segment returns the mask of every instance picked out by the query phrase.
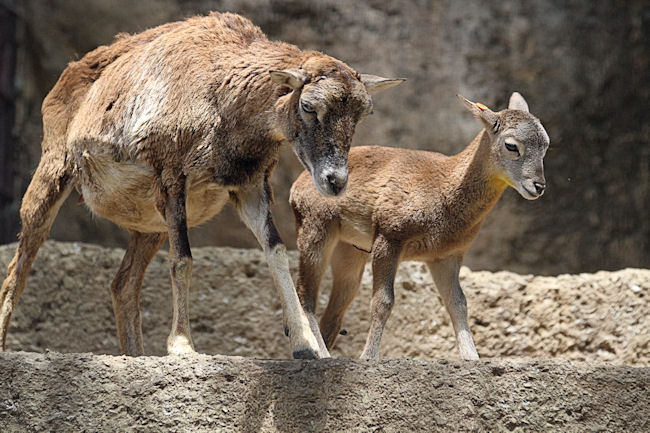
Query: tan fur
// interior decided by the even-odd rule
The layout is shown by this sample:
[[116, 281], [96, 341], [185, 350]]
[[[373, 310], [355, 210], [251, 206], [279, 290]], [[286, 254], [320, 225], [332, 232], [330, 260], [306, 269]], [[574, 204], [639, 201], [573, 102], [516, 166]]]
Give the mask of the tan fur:
[[[314, 332], [318, 332], [314, 315], [319, 286], [326, 267], [331, 261], [334, 281], [330, 301], [320, 323], [323, 339], [318, 343], [331, 349], [341, 328], [344, 314], [357, 292], [364, 266], [368, 258], [372, 259], [374, 281], [371, 308], [371, 327], [362, 357], [373, 358], [377, 357], [381, 335], [394, 301], [393, 286], [397, 265], [404, 260], [420, 260], [428, 264], [444, 303], [452, 319], [461, 355], [464, 359], [477, 359], [477, 355], [467, 322], [466, 302], [457, 277], [465, 252], [478, 232], [484, 219], [509, 184], [516, 187], [524, 197], [531, 199], [542, 195], [538, 191], [530, 192], [536, 182], [543, 192], [544, 179], [542, 161], [548, 145], [548, 137], [540, 122], [526, 111], [512, 108], [524, 108], [525, 100], [516, 92], [511, 99], [510, 108], [496, 113], [463, 99], [485, 127], [465, 150], [451, 157], [432, 152], [372, 146], [352, 148], [349, 157], [349, 179], [346, 194], [336, 199], [319, 197], [304, 172], [292, 186], [290, 201], [296, 217], [298, 247], [300, 251], [300, 265], [298, 291]], [[520, 156], [505, 148], [505, 143], [516, 143]]]
[[[209, 220], [230, 199], [264, 248], [285, 309], [285, 327], [288, 331], [295, 357], [323, 356], [300, 305], [289, 275], [286, 253], [269, 214], [272, 195], [267, 179], [277, 162], [280, 143], [290, 142], [324, 194], [340, 194], [347, 180], [347, 155], [356, 123], [366, 114], [371, 104], [370, 94], [380, 82], [389, 87], [402, 81], [371, 76], [365, 79], [343, 62], [318, 52], [302, 51], [290, 44], [269, 41], [259, 28], [239, 15], [214, 13], [164, 25], [135, 35], [119, 35], [111, 46], [101, 46], [68, 66], [42, 104], [43, 128], [42, 158], [24, 198], [21, 210], [22, 227], [19, 245], [0, 293], [0, 337], [3, 351], [11, 313], [25, 285], [30, 266], [60, 206], [72, 188], [77, 188], [91, 211], [129, 230], [133, 234], [122, 265], [111, 289], [122, 352], [133, 355], [142, 354], [139, 296], [144, 271], [165, 237], [169, 235], [174, 314], [168, 345], [169, 353], [192, 352], [187, 301], [192, 265], [187, 229]], [[310, 103], [319, 104], [320, 119], [317, 123], [302, 107]]]

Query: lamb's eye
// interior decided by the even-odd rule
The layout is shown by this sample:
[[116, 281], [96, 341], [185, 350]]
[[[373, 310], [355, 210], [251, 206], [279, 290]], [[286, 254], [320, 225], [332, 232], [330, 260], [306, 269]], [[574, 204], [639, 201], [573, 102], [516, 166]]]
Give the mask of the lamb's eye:
[[301, 101], [301, 108], [304, 112], [312, 114], [316, 113], [314, 108], [310, 103], [305, 101]]
[[505, 142], [505, 146], [508, 151], [512, 152], [516, 152], [518, 156], [520, 154], [518, 149], [516, 145], [511, 143]]

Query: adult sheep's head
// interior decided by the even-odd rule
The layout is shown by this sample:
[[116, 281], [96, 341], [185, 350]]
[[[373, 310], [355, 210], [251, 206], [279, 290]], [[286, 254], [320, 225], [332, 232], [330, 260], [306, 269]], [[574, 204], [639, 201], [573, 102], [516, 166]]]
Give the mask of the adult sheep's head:
[[356, 125], [363, 118], [372, 112], [373, 105], [370, 94], [400, 84], [405, 79], [388, 79], [372, 75], [358, 74], [342, 62], [324, 55], [319, 55], [310, 58], [297, 69], [290, 69], [270, 71], [273, 82], [284, 86], [288, 93], [280, 98], [278, 124], [283, 136], [293, 145], [296, 154], [303, 165], [311, 175], [316, 189], [322, 194], [328, 196], [337, 196], [343, 193], [347, 184], [348, 174], [348, 154]]

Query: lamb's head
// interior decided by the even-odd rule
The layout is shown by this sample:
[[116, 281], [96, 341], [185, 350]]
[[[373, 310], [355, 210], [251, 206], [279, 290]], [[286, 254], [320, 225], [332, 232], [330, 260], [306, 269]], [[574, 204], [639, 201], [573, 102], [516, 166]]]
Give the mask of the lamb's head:
[[529, 200], [538, 199], [544, 192], [546, 185], [544, 174], [543, 160], [549, 145], [549, 136], [539, 120], [529, 112], [528, 104], [519, 93], [515, 92], [511, 95], [508, 108], [499, 112], [494, 112], [482, 104], [471, 102], [459, 95], [459, 99], [469, 107], [475, 117], [479, 119], [489, 135], [492, 145], [492, 163], [499, 177], [509, 185], [515, 188], [521, 196]]
[[321, 54], [310, 58], [297, 69], [271, 71], [271, 77], [274, 82], [283, 86], [289, 93], [280, 98], [279, 110], [276, 122], [284, 137], [293, 145], [295, 152], [302, 164], [311, 174], [316, 189], [322, 194], [328, 196], [336, 196], [342, 194], [347, 184], [348, 172], [348, 155], [354, 130], [358, 122], [372, 112], [371, 93], [389, 88], [401, 83], [405, 79], [390, 79], [357, 73], [348, 66], [337, 60]]

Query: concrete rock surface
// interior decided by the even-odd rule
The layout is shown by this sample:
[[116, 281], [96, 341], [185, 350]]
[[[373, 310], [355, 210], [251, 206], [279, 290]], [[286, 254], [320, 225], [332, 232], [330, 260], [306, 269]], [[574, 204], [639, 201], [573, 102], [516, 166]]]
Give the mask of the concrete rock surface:
[[[479, 355], [483, 357], [556, 357], [580, 361], [606, 361], [611, 363], [650, 366], [650, 270], [630, 269], [614, 272], [546, 277], [500, 272], [473, 272], [463, 267], [461, 281], [467, 298], [470, 322]], [[7, 343], [8, 350], [75, 352], [119, 354], [109, 288], [124, 251], [77, 243], [61, 243], [48, 241], [40, 251], [13, 317]], [[282, 311], [262, 252], [258, 250], [203, 247], [193, 249], [194, 265], [190, 295], [190, 319], [196, 348], [200, 353], [270, 358], [290, 358], [288, 341], [282, 331]], [[425, 265], [408, 261], [400, 266], [395, 285], [395, 305], [383, 336], [380, 354], [384, 358], [458, 359], [452, 326]], [[171, 286], [166, 252], [162, 251], [153, 260], [144, 279], [142, 301], [145, 354], [163, 356], [171, 319]], [[367, 267], [359, 294], [350, 307], [343, 324], [348, 334], [338, 338], [333, 357], [356, 358], [361, 354], [369, 324], [371, 275]], [[4, 271], [14, 252], [15, 245], [0, 246], [0, 269]], [[328, 274], [322, 283], [319, 312], [323, 312], [331, 282]], [[297, 275], [297, 253], [289, 252], [292, 275]]]
[[286, 361], [200, 355], [185, 358], [167, 357], [146, 357], [134, 358], [87, 354], [29, 353], [0, 353], [0, 427], [3, 432], [117, 432], [232, 432], [411, 432], [455, 431], [460, 432], [641, 432], [649, 430], [650, 391], [650, 368], [551, 360], [483, 360], [474, 362], [406, 360], [386, 360], [375, 362], [352, 360]]

